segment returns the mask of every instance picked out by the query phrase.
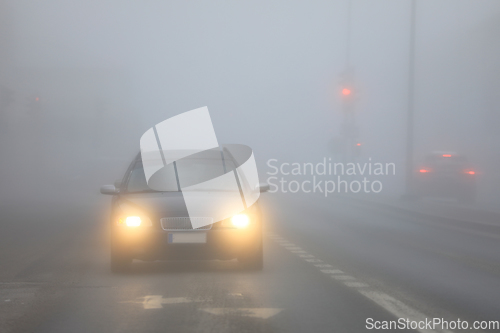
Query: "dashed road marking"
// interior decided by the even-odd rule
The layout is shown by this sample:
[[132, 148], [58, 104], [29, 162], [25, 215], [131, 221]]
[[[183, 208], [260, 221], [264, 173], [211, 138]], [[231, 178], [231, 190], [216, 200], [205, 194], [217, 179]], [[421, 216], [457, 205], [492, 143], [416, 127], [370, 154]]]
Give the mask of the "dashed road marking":
[[318, 263], [323, 262], [322, 260], [318, 259], [305, 259], [305, 261], [312, 263]]
[[[271, 235], [270, 238], [274, 240], [279, 244], [283, 246], [292, 253], [299, 254], [299, 258], [303, 259], [307, 262], [311, 263], [323, 273], [328, 274], [331, 278], [343, 283], [346, 286], [355, 289], [361, 294], [386, 310], [398, 318], [406, 318], [412, 321], [425, 321], [429, 317], [410, 307], [398, 300], [382, 292], [371, 290], [369, 285], [363, 282], [358, 281], [355, 277], [346, 274], [342, 271], [333, 267], [332, 265], [324, 263], [322, 260], [316, 258], [282, 237], [275, 235]], [[422, 333], [452, 333], [451, 331], [445, 330], [434, 330], [418, 329], [416, 330]]]
[[344, 284], [349, 287], [356, 288], [367, 288], [368, 286], [368, 284], [360, 282], [352, 281], [345, 281]]
[[314, 255], [306, 254], [300, 254], [299, 257], [302, 258], [314, 258]]
[[338, 280], [342, 281], [351, 280], [355, 280], [355, 278], [351, 276], [347, 275], [331, 275], [332, 278]]
[[338, 269], [321, 269], [321, 273], [322, 272], [326, 274], [344, 274], [344, 272]]
[[[405, 304], [390, 296], [384, 293], [376, 291], [364, 290], [363, 289], [359, 290], [359, 294], [360, 293], [388, 311], [394, 315], [399, 318], [411, 318], [412, 321], [425, 321], [428, 317], [421, 313], [409, 307]], [[451, 333], [451, 331], [445, 330], [432, 330], [418, 329], [418, 331], [423, 333], [436, 332]]]
[[201, 308], [200, 310], [207, 312], [214, 315], [233, 315], [250, 317], [263, 319], [267, 319], [281, 312], [284, 309], [276, 308]]
[[158, 309], [163, 308], [162, 304], [175, 304], [186, 303], [199, 302], [203, 300], [192, 299], [185, 297], [181, 297], [163, 298], [162, 295], [147, 295], [142, 297], [135, 301], [125, 301], [119, 303], [131, 303], [142, 304], [144, 309]]
[[227, 293], [227, 298], [234, 299], [244, 299], [244, 298], [243, 294], [239, 293], [233, 293], [229, 292], [231, 293]]

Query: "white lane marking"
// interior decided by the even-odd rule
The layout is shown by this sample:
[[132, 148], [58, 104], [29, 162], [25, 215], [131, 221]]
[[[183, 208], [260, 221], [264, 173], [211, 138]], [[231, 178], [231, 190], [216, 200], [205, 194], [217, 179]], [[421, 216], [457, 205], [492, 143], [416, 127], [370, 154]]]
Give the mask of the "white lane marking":
[[307, 252], [303, 250], [292, 250], [291, 253], [298, 254], [306, 254]]
[[302, 248], [298, 247], [294, 246], [296, 247], [284, 247], [287, 249], [291, 251], [294, 250], [302, 250]]
[[318, 263], [323, 262], [322, 260], [318, 259], [305, 259], [305, 261], [312, 263]]
[[143, 300], [126, 301], [122, 301], [118, 303], [125, 303], [142, 304], [145, 309], [148, 308], [148, 309], [153, 308], [162, 308], [161, 303], [162, 296], [160, 295], [150, 295], [146, 296], [137, 298]]
[[276, 308], [203, 308], [199, 310], [201, 310], [215, 315], [234, 315], [250, 317], [263, 319], [267, 319], [281, 312], [284, 309]]
[[[398, 318], [407, 318], [413, 321], [425, 321], [428, 317], [416, 310], [410, 307], [390, 296], [384, 293], [370, 290], [368, 284], [356, 281], [354, 277], [347, 275], [339, 269], [320, 269], [323, 268], [333, 268], [333, 266], [329, 264], [325, 264], [319, 259], [305, 259], [305, 261], [313, 263], [315, 267], [319, 268], [322, 273], [331, 274], [330, 277], [343, 282], [347, 286], [353, 288], [358, 288], [357, 291], [383, 308]], [[416, 330], [422, 333], [454, 333], [447, 330], [432, 330], [418, 329]]]
[[178, 304], [183, 303], [200, 302], [201, 300], [190, 299], [186, 297], [180, 297], [164, 298], [160, 295], [147, 295], [138, 299], [144, 299], [141, 301], [124, 301], [119, 303], [131, 303], [142, 304], [144, 309], [156, 309], [163, 308], [162, 304]]
[[162, 303], [163, 297], [160, 295], [149, 295], [144, 297], [143, 306], [144, 309], [152, 309], [163, 308]]
[[244, 298], [243, 294], [239, 293], [227, 293], [227, 297], [229, 298], [236, 299], [242, 299]]
[[340, 270], [336, 269], [321, 269], [321, 273], [322, 272], [326, 274], [344, 274], [344, 272]]
[[344, 284], [349, 287], [356, 288], [367, 288], [368, 286], [368, 284], [360, 282], [352, 281], [348, 281], [344, 282]]
[[[386, 294], [381, 292], [360, 289], [359, 292], [366, 297], [370, 299], [383, 308], [394, 315], [398, 318], [410, 318], [415, 321], [425, 321], [428, 317], [418, 311], [411, 308], [405, 304]], [[436, 330], [416, 329], [422, 333], [440, 332], [449, 333], [453, 332], [446, 330]]]
[[355, 280], [355, 278], [351, 276], [347, 275], [331, 275], [331, 277], [337, 280], [345, 281], [348, 280]]
[[306, 254], [300, 254], [299, 257], [302, 258], [312, 258], [316, 257], [314, 255]]

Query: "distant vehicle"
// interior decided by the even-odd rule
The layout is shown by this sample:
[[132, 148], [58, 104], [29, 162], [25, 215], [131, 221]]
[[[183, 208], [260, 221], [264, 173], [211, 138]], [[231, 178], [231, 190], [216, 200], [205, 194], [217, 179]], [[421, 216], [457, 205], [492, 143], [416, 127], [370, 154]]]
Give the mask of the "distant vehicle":
[[476, 170], [473, 169], [465, 156], [452, 152], [433, 152], [425, 157], [424, 162], [416, 169], [415, 182], [416, 195], [424, 197], [425, 196], [456, 198], [460, 202], [467, 203], [471, 203], [475, 202], [476, 194]]
[[[190, 217], [179, 184], [178, 167], [173, 167], [169, 170], [170, 174], [164, 181], [171, 182], [169, 191], [157, 191], [149, 188], [146, 180], [140, 152], [130, 165], [122, 181], [101, 187], [101, 193], [113, 195], [111, 218], [111, 258], [110, 265], [113, 272], [127, 271], [133, 259], [149, 261], [160, 260], [201, 260], [220, 259], [224, 260], [237, 259], [245, 268], [261, 270], [263, 266], [263, 256], [262, 217], [258, 202], [254, 203], [243, 212], [221, 221], [212, 223], [212, 216]], [[184, 159], [183, 170], [195, 171], [197, 177], [213, 173], [221, 168], [223, 162], [228, 169], [236, 163], [230, 154], [224, 154], [222, 158], [219, 149], [215, 155]], [[193, 230], [191, 219], [202, 219], [205, 226]], [[257, 184], [256, 191], [266, 192], [270, 186], [264, 184]], [[240, 182], [245, 182], [244, 175], [234, 172]]]

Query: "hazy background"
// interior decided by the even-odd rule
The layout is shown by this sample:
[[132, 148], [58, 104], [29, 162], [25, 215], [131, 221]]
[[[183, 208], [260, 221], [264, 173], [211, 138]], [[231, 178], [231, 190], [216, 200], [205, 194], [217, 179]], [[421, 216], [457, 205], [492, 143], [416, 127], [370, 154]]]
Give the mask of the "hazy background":
[[[0, 1], [0, 199], [4, 202], [38, 200], [54, 201], [96, 198], [99, 186], [120, 178], [133, 155], [138, 152], [140, 136], [154, 124], [179, 113], [207, 105], [220, 143], [245, 143], [254, 149], [261, 173], [265, 177], [267, 160], [320, 162], [324, 157], [336, 158], [328, 143], [339, 134], [342, 117], [339, 98], [339, 75], [346, 67], [346, 51], [348, 35], [348, 1], [97, 1]], [[479, 202], [491, 205], [498, 203], [500, 179], [500, 157], [497, 146], [500, 141], [500, 93], [500, 2], [496, 0], [418, 0], [416, 15], [415, 159], [432, 150], [453, 150], [466, 154], [480, 172]], [[359, 158], [397, 163], [398, 175], [387, 180], [386, 193], [397, 194], [403, 191], [405, 140], [408, 83], [410, 0], [352, 0], [350, 64], [355, 70], [358, 95], [356, 114], [363, 149]]]

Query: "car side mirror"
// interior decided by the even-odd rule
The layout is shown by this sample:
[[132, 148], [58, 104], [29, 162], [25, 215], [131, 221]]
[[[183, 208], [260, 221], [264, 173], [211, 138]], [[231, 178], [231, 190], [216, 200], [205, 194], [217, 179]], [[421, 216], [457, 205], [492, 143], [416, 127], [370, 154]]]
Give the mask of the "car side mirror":
[[261, 194], [262, 193], [266, 192], [270, 190], [270, 185], [267, 183], [259, 183], [256, 189], [256, 190], [260, 190]]
[[119, 190], [113, 185], [105, 185], [100, 188], [100, 192], [101, 194], [110, 195], [115, 195], [119, 193]]

